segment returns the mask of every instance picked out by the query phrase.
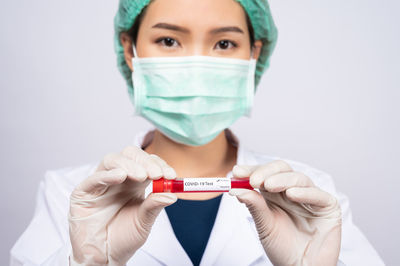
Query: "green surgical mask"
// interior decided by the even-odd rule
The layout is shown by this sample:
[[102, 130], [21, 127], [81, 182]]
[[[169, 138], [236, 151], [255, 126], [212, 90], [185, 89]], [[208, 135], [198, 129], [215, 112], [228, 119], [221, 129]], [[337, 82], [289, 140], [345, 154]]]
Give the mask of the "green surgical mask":
[[161, 132], [174, 141], [188, 145], [197, 146], [206, 144], [213, 140], [218, 134], [231, 125], [242, 115], [249, 115], [252, 106], [254, 94], [254, 83], [256, 59], [252, 58], [249, 60], [219, 57], [203, 56], [155, 57], [138, 58], [135, 47], [134, 48], [134, 58], [132, 58], [133, 70], [132, 77], [134, 88], [134, 94], [132, 100], [137, 114], [144, 117], [158, 128]]

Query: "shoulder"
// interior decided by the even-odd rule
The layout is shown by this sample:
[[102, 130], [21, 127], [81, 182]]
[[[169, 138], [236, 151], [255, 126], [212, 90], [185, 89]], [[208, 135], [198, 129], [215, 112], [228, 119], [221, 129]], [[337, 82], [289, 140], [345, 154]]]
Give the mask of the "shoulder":
[[85, 165], [67, 167], [56, 169], [46, 171], [42, 183], [46, 186], [51, 186], [57, 190], [61, 190], [65, 192], [70, 192], [81, 182], [89, 176], [94, 173], [98, 165], [98, 162], [91, 162], [93, 163], [83, 164]]
[[[67, 216], [69, 208], [69, 197], [73, 189], [82, 181], [94, 172], [97, 167], [97, 163], [89, 163], [89, 164], [73, 167], [68, 167], [46, 171], [43, 179], [41, 180], [37, 190], [34, 215], [28, 226], [23, 233], [18, 239], [11, 250], [11, 260], [17, 262], [26, 263], [30, 263], [34, 265], [41, 265], [51, 257], [57, 253], [68, 256], [68, 245], [69, 241]], [[48, 265], [57, 265], [51, 263]]]
[[98, 164], [96, 163], [88, 163], [88, 164], [72, 167], [68, 167], [46, 171], [44, 177], [40, 183], [37, 194], [36, 207], [35, 213], [44, 209], [51, 215], [56, 222], [56, 225], [63, 224], [66, 222], [67, 215], [69, 208], [69, 202], [70, 196], [75, 187], [85, 179], [95, 172]]

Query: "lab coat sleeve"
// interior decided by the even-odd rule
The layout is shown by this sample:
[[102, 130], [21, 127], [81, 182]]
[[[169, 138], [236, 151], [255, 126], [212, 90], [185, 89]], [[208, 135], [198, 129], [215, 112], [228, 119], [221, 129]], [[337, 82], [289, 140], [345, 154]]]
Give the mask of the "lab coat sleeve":
[[348, 197], [338, 192], [335, 196], [337, 197], [341, 206], [342, 212], [342, 231], [341, 250], [339, 260], [342, 264], [339, 263], [338, 265], [366, 265], [377, 266], [384, 265], [384, 263], [376, 251], [368, 240], [358, 227], [353, 223], [352, 219], [352, 215], [349, 204]]
[[48, 171], [45, 176], [44, 180], [40, 182], [36, 200], [36, 206], [33, 218], [28, 226], [12, 248], [10, 254], [10, 266], [35, 266], [39, 265], [44, 266], [56, 265], [65, 266], [69, 265], [68, 258], [71, 251], [68, 229], [68, 221], [67, 216], [69, 208], [69, 195], [72, 190], [73, 184], [69, 184], [65, 181], [65, 177], [56, 171]]
[[333, 195], [338, 199], [342, 212], [342, 232], [341, 247], [338, 265], [356, 266], [360, 265], [367, 266], [376, 266], [385, 265], [379, 255], [365, 236], [357, 226], [353, 223], [351, 210], [348, 197], [342, 193], [336, 190], [332, 177], [328, 174], [310, 167], [298, 170], [303, 170], [304, 173], [311, 178], [315, 185]]

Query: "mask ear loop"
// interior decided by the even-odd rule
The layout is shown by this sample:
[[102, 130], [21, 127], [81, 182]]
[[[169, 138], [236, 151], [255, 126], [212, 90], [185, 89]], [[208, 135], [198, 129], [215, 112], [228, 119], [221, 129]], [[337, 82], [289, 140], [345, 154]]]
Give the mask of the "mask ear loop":
[[250, 118], [253, 105], [255, 90], [255, 74], [257, 59], [253, 58], [254, 52], [254, 46], [252, 46], [250, 60], [249, 65], [249, 69], [247, 79], [247, 109], [245, 115], [245, 116]]
[[[132, 45], [134, 56], [132, 59], [132, 66], [135, 65], [134, 70], [132, 73], [132, 81], [134, 85], [133, 95], [134, 101], [135, 111], [134, 116], [137, 116], [141, 114], [141, 101], [143, 101], [143, 88], [144, 84], [141, 75], [140, 67], [138, 61], [135, 60], [139, 59], [134, 42]], [[133, 62], [136, 61], [135, 63]]]
[[135, 45], [136, 44], [132, 43], [133, 53], [135, 58], [139, 58], [138, 57]]

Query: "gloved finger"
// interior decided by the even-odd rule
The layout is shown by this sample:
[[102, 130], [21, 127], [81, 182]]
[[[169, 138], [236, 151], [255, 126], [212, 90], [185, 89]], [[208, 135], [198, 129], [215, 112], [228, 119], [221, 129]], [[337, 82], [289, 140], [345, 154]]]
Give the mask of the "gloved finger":
[[241, 189], [232, 189], [229, 191], [229, 195], [236, 196], [240, 203], [244, 203], [249, 210], [255, 222], [257, 229], [262, 228], [266, 230], [263, 232], [259, 232], [260, 236], [263, 234], [269, 235], [270, 230], [269, 229], [273, 228], [272, 225], [275, 221], [274, 220], [274, 216], [272, 211], [263, 197], [259, 192], [253, 190]]
[[135, 221], [139, 223], [139, 228], [143, 229], [147, 232], [149, 232], [156, 218], [164, 207], [168, 206], [172, 204], [177, 201], [177, 196], [173, 193], [150, 193], [140, 206], [138, 212], [137, 221]]
[[163, 173], [163, 177], [166, 179], [174, 179], [176, 178], [176, 174], [175, 170], [171, 167], [162, 159], [158, 156], [154, 154], [150, 154], [150, 158], [158, 164], [161, 168]]
[[256, 168], [257, 170], [258, 165], [235, 165], [232, 171], [233, 177], [244, 178], [248, 178], [253, 173]]
[[85, 193], [89, 193], [93, 195], [101, 195], [105, 190], [109, 186], [123, 183], [126, 179], [128, 175], [125, 170], [120, 168], [116, 169], [109, 170], [96, 172], [87, 178], [83, 181], [76, 187], [75, 192], [80, 191]]
[[281, 173], [274, 175], [271, 176], [265, 179], [264, 183], [264, 187], [266, 191], [272, 192], [276, 193], [284, 191], [292, 187], [309, 187], [314, 186], [314, 185], [310, 178], [303, 174], [304, 173], [296, 172], [284, 172], [286, 173]]
[[317, 187], [293, 187], [286, 190], [286, 195], [289, 200], [300, 203], [313, 205], [322, 208], [337, 205], [337, 199], [329, 193], [322, 190]]
[[260, 166], [250, 175], [250, 180], [249, 178], [250, 185], [254, 188], [259, 188], [264, 185], [263, 184], [265, 180], [266, 179], [271, 176], [279, 173], [290, 172], [292, 171], [292, 168], [285, 162], [281, 160], [277, 160], [270, 163]]
[[122, 155], [123, 155], [128, 158], [139, 164], [146, 169], [149, 178], [155, 180], [153, 179], [158, 179], [163, 176], [163, 172], [160, 166], [155, 161], [150, 158], [150, 155], [141, 149], [135, 146], [128, 146], [122, 151]]
[[105, 169], [109, 170], [117, 168], [121, 168], [125, 170], [128, 175], [128, 178], [135, 181], [142, 182], [147, 179], [147, 174], [145, 169], [140, 165], [120, 154], [116, 153], [111, 153], [107, 155], [106, 155], [103, 160], [103, 165]]

